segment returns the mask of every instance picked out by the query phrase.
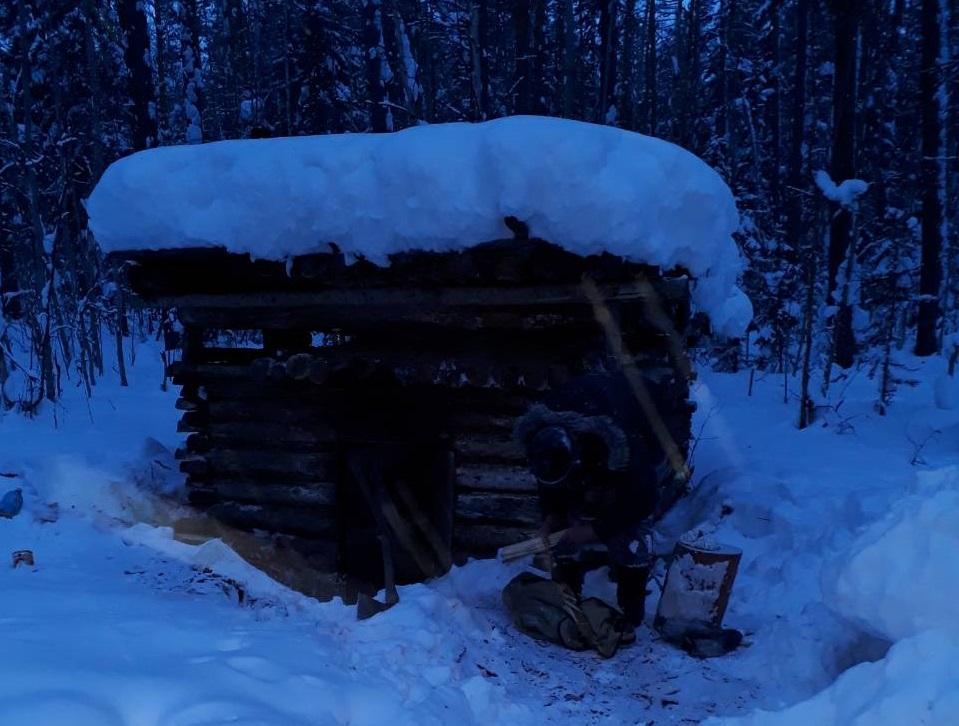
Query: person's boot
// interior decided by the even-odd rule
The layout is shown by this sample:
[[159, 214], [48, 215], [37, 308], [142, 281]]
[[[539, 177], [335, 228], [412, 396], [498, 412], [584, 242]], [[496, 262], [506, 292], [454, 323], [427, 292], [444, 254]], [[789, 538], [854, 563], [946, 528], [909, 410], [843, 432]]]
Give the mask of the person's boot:
[[702, 620], [675, 618], [658, 624], [657, 629], [666, 642], [677, 645], [694, 657], [701, 658], [717, 657], [733, 651], [741, 645], [744, 635], [738, 630], [720, 627]]
[[645, 613], [645, 605], [647, 594], [647, 583], [651, 568], [647, 565], [629, 567], [617, 567], [617, 602], [627, 621], [634, 628], [643, 625]]
[[585, 576], [585, 572], [579, 562], [574, 560], [562, 558], [555, 558], [552, 569], [552, 580], [557, 583], [565, 585], [579, 598], [582, 593]]

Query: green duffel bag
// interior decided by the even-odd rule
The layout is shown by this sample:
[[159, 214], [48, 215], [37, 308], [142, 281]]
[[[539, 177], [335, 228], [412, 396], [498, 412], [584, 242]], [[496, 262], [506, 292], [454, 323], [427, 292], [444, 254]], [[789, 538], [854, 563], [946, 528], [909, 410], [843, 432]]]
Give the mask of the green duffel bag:
[[594, 650], [606, 659], [612, 657], [620, 647], [635, 643], [635, 632], [618, 610], [597, 598], [580, 599], [565, 585], [525, 572], [512, 579], [503, 590], [503, 601], [516, 627], [525, 633], [537, 639], [559, 644], [573, 651]]

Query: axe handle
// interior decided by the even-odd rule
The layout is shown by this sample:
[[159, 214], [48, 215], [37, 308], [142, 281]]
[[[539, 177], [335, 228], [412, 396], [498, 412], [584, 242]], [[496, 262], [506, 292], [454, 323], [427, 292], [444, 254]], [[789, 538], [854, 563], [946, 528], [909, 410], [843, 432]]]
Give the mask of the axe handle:
[[384, 564], [384, 581], [385, 603], [389, 606], [399, 602], [399, 595], [396, 587], [395, 562], [392, 545], [388, 537], [384, 534], [380, 534], [379, 539], [382, 549]]

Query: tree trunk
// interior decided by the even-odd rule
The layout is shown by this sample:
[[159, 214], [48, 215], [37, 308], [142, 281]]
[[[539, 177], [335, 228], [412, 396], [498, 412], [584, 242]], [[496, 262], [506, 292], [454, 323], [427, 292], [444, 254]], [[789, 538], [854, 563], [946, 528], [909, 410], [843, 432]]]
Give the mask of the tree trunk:
[[637, 0], [626, 0], [623, 24], [623, 44], [620, 76], [619, 109], [619, 118], [622, 127], [631, 130], [636, 129], [635, 108], [635, 91], [636, 83], [634, 59], [637, 41], [637, 27], [636, 8]]
[[778, 216], [782, 208], [781, 175], [781, 77], [782, 73], [781, 42], [781, 26], [782, 0], [770, 0], [768, 11], [770, 15], [770, 26], [769, 37], [772, 74], [769, 82], [772, 93], [769, 98], [767, 115], [770, 132], [771, 148], [768, 153], [769, 160], [768, 164], [770, 189], [770, 207], [774, 210], [776, 227], [780, 220]]
[[[174, 12], [162, 2], [153, 2], [152, 45], [151, 61], [156, 85], [156, 104], [154, 114], [157, 121], [157, 140], [154, 146], [161, 146], [171, 141], [176, 142], [180, 140], [175, 136], [177, 129], [172, 128], [171, 121], [175, 120], [171, 113], [171, 92], [173, 96], [172, 103], [177, 108], [179, 99], [175, 85], [169, 78], [167, 42], [174, 34], [171, 29], [176, 21], [176, 17], [166, 17]], [[174, 75], [178, 66], [174, 65]]]
[[120, 386], [127, 387], [128, 383], [124, 350], [124, 336], [127, 331], [127, 322], [126, 317], [127, 313], [125, 301], [125, 297], [122, 286], [118, 284], [117, 289], [117, 308], [116, 331], [115, 336], [118, 371], [120, 379]]
[[815, 283], [818, 273], [817, 257], [813, 250], [809, 249], [803, 263], [806, 281], [805, 300], [803, 308], [803, 333], [801, 337], [802, 347], [802, 363], [801, 374], [799, 428], [803, 429], [812, 423], [813, 402], [809, 392], [810, 387], [815, 311]]
[[371, 107], [370, 116], [370, 130], [376, 134], [393, 131], [392, 116], [389, 107], [388, 82], [392, 79], [385, 53], [383, 29], [383, 13], [381, 0], [366, 0], [363, 7], [364, 31], [364, 39], [366, 47], [366, 75]]
[[0, 319], [6, 319], [11, 321], [19, 319], [22, 314], [22, 302], [20, 298], [20, 291], [14, 241], [11, 235], [0, 235]]
[[418, 78], [419, 70], [413, 54], [412, 45], [405, 18], [401, 11], [401, 4], [394, 1], [383, 19], [385, 39], [386, 57], [389, 64], [392, 81], [388, 86], [388, 92], [391, 108], [403, 112], [403, 126], [414, 125], [420, 116], [419, 108], [420, 102], [420, 88]]
[[548, 85], [546, 77], [547, 62], [549, 57], [546, 39], [547, 35], [547, 0], [534, 0], [532, 11], [533, 76], [531, 81], [532, 107], [533, 113], [540, 115], [548, 115], [549, 111], [548, 94]]
[[[673, 40], [671, 86], [669, 90], [669, 114], [671, 122], [671, 140], [682, 146], [685, 142], [685, 123], [686, 105], [687, 74], [684, 65], [686, 54], [684, 27], [688, 12], [684, 12], [684, 4], [680, 2], [676, 4], [672, 30]], [[725, 48], [725, 41], [721, 44]]]
[[616, 97], [617, 85], [616, 67], [617, 63], [616, 53], [617, 41], [617, 0], [600, 0], [600, 15], [599, 22], [600, 44], [600, 92], [596, 119], [598, 123], [614, 124], [617, 119]]
[[145, 5], [142, 0], [121, 0], [119, 9], [121, 26], [124, 34], [126, 44], [124, 58], [129, 74], [129, 93], [132, 103], [132, 146], [135, 151], [147, 149], [156, 145], [158, 130], [156, 115], [156, 103], [153, 73], [151, 64], [150, 41]]
[[562, 63], [562, 76], [563, 91], [562, 114], [567, 119], [573, 116], [574, 100], [576, 85], [576, 62], [577, 52], [575, 18], [573, 0], [562, 0], [562, 6], [563, 42]]
[[43, 235], [43, 225], [39, 210], [39, 193], [35, 170], [34, 147], [34, 139], [35, 127], [33, 121], [35, 112], [33, 91], [34, 75], [34, 68], [32, 60], [33, 51], [32, 47], [36, 39], [35, 31], [30, 28], [33, 10], [26, 1], [18, 4], [18, 31], [20, 35], [21, 53], [20, 73], [22, 113], [22, 146], [24, 162], [25, 195], [29, 202], [30, 220], [35, 238], [32, 248], [34, 255], [34, 272], [41, 276], [43, 251], [42, 241]]
[[740, 127], [737, 121], [737, 103], [742, 102], [738, 65], [739, 55], [743, 50], [737, 15], [737, 0], [722, 0], [720, 24], [722, 36], [719, 57], [719, 68], [721, 75], [719, 89], [721, 96], [717, 105], [718, 117], [717, 125], [720, 130], [722, 158], [727, 167], [727, 181], [733, 189], [737, 187], [739, 166], [737, 161], [741, 151]]
[[98, 180], [104, 169], [103, 137], [101, 111], [101, 94], [99, 60], [97, 48], [96, 27], [98, 16], [95, 0], [84, 0], [85, 28], [85, 47], [87, 79], [89, 85], [90, 101], [90, 141], [93, 153], [91, 177]]
[[[9, 321], [19, 320], [23, 313], [23, 301], [21, 297], [21, 273], [16, 252], [17, 246], [14, 235], [5, 232], [0, 235], [0, 320], [5, 319]], [[0, 138], [17, 138], [17, 127], [12, 104], [0, 103], [0, 108], [5, 112], [2, 120], [5, 128]], [[6, 204], [0, 204], [0, 229], [6, 230], [10, 222]], [[0, 63], [0, 88], [8, 88], [7, 69]], [[0, 385], [7, 369], [3, 367], [3, 354], [0, 352]], [[0, 336], [0, 344], [7, 333], [2, 332]], [[0, 406], [6, 406], [6, 398], [0, 401]]]
[[491, 51], [490, 30], [490, 21], [488, 0], [479, 0], [479, 15], [478, 36], [480, 48], [480, 72], [481, 92], [479, 98], [484, 121], [488, 118], [492, 110], [490, 71], [490, 55]]
[[808, 47], [808, 13], [807, 0], [798, 0], [796, 4], [796, 32], [795, 69], [791, 115], [791, 132], [788, 171], [788, 188], [786, 194], [786, 247], [793, 261], [797, 258], [797, 250], [802, 249], [803, 224], [802, 213], [803, 209], [802, 180], [806, 106], [806, 82]]
[[514, 102], [513, 106], [515, 114], [528, 114], [532, 112], [531, 92], [532, 74], [531, 21], [531, 0], [516, 0], [514, 5], [513, 20], [515, 39], [515, 51]]
[[[857, 68], [860, 19], [862, 0], [833, 0], [835, 41], [835, 73], [833, 103], [833, 134], [831, 175], [836, 185], [855, 177], [857, 115], [856, 108]], [[835, 330], [835, 363], [845, 369], [852, 367], [855, 349], [851, 305], [840, 303], [839, 296], [842, 287], [841, 274], [852, 243], [852, 211], [844, 206], [836, 210], [831, 222], [828, 261], [828, 303], [839, 306], [834, 320]]]
[[922, 60], [920, 82], [920, 100], [922, 124], [922, 199], [920, 292], [915, 353], [920, 357], [936, 354], [939, 348], [937, 331], [940, 312], [939, 301], [942, 273], [943, 177], [944, 151], [942, 144], [941, 109], [937, 95], [940, 91], [940, 71], [938, 67], [941, 51], [940, 0], [923, 0], [921, 11], [922, 43]]
[[283, 3], [283, 47], [284, 101], [284, 136], [293, 136], [293, 90], [291, 69], [292, 65], [292, 47], [290, 13], [290, 7], [288, 3]]
[[483, 121], [488, 118], [490, 101], [489, 94], [488, 27], [488, 13], [487, 0], [477, 0], [471, 4], [470, 13], [470, 21], [471, 81], [473, 100], [473, 115], [475, 121]]
[[203, 102], [202, 91], [203, 87], [199, 48], [199, 21], [197, 0], [179, 0], [180, 37], [183, 68], [184, 139], [190, 144], [203, 143], [202, 121]]
[[690, 0], [689, 5], [686, 44], [686, 74], [687, 78], [686, 105], [687, 147], [697, 153], [701, 153], [701, 148], [697, 138], [697, 125], [701, 115], [703, 89], [702, 84], [702, 61], [703, 51], [702, 32], [704, 17], [704, 0]]
[[647, 0], [646, 13], [646, 38], [644, 64], [645, 74], [644, 118], [646, 131], [649, 135], [656, 135], [658, 119], [657, 114], [657, 82], [656, 9], [655, 0]]

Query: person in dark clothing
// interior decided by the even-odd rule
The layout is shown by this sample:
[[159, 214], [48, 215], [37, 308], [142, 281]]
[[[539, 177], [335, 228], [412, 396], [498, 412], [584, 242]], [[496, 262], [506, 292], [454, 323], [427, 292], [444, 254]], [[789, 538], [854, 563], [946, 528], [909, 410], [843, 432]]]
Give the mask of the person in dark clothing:
[[544, 519], [541, 535], [568, 529], [554, 550], [553, 578], [581, 594], [585, 571], [590, 568], [589, 553], [596, 543], [604, 545], [607, 551], [612, 575], [617, 581], [617, 604], [632, 625], [641, 625], [645, 611], [646, 586], [652, 562], [648, 529], [642, 524], [656, 509], [660, 492], [659, 473], [666, 458], [633, 391], [623, 373], [605, 375], [591, 374], [573, 380], [534, 406], [516, 423], [516, 439], [524, 447], [531, 471], [536, 476]]

